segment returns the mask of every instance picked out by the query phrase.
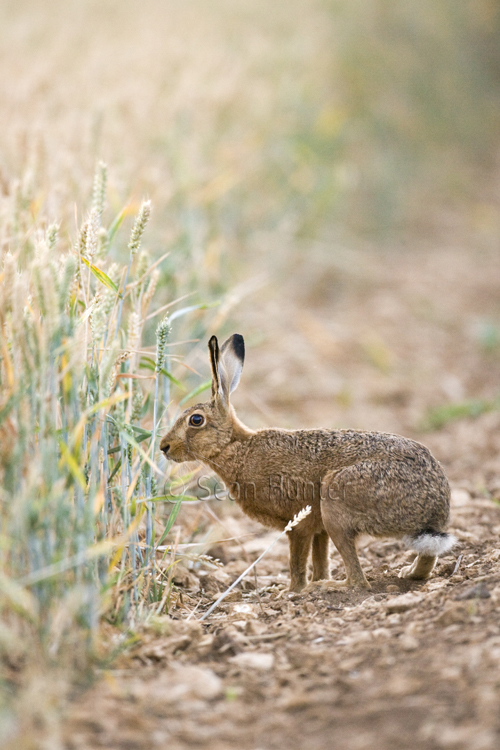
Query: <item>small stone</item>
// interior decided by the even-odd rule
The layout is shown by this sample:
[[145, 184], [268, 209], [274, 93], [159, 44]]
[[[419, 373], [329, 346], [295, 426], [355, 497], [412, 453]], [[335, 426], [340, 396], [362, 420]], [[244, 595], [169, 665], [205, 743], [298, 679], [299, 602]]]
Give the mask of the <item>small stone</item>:
[[197, 593], [200, 589], [200, 583], [198, 578], [190, 571], [179, 563], [175, 568], [173, 576], [173, 580], [176, 585], [192, 591]]
[[481, 582], [474, 586], [466, 588], [466, 589], [458, 593], [455, 597], [456, 600], [483, 599], [486, 599], [492, 597], [485, 583]]
[[261, 635], [267, 630], [267, 626], [255, 619], [249, 619], [245, 621], [245, 626], [244, 631], [246, 635]]
[[213, 643], [213, 650], [219, 654], [225, 654], [228, 656], [233, 656], [241, 652], [242, 648], [239, 642], [239, 635], [235, 628], [227, 627], [219, 632], [215, 637]]
[[221, 585], [219, 580], [213, 575], [204, 571], [200, 571], [200, 586], [203, 593], [211, 595], [211, 594], [220, 592]]
[[399, 613], [394, 613], [389, 615], [388, 614], [387, 621], [392, 627], [399, 625], [401, 622], [401, 614]]
[[399, 613], [408, 611], [419, 604], [425, 597], [421, 594], [408, 593], [400, 596], [391, 598], [384, 603], [384, 607], [388, 613]]
[[240, 667], [245, 667], [262, 671], [268, 671], [274, 666], [274, 658], [273, 654], [264, 652], [243, 652], [231, 658], [230, 661]]
[[413, 694], [419, 689], [420, 685], [417, 679], [410, 676], [401, 675], [396, 673], [391, 678], [390, 676], [385, 686], [385, 690], [388, 694], [399, 698], [400, 696]]
[[321, 704], [333, 705], [339, 699], [339, 691], [334, 689], [330, 689], [323, 691], [316, 690], [309, 692], [299, 691], [281, 700], [279, 704], [279, 708], [292, 712], [312, 706], [317, 706]]
[[188, 699], [211, 700], [221, 696], [223, 692], [223, 685], [222, 681], [211, 669], [194, 666], [182, 666], [171, 672], [168, 681], [169, 685], [168, 694], [168, 701], [184, 701]]
[[448, 602], [445, 607], [444, 611], [437, 617], [436, 622], [439, 625], [446, 627], [456, 624], [466, 622], [469, 618], [469, 611], [467, 605], [457, 602]]
[[448, 581], [446, 580], [435, 579], [427, 583], [427, 589], [429, 592], [434, 591], [436, 591], [448, 585]]
[[360, 630], [348, 635], [343, 636], [342, 638], [338, 640], [336, 645], [343, 646], [349, 646], [361, 643], [365, 643], [373, 640], [372, 632], [365, 630]]
[[214, 636], [211, 634], [207, 634], [197, 643], [196, 648], [197, 653], [201, 656], [205, 656], [209, 654], [213, 647], [214, 641]]
[[500, 602], [500, 585], [498, 585], [493, 588], [491, 592], [491, 596], [493, 600], [496, 604]]
[[193, 685], [193, 693], [198, 698], [206, 700], [212, 700], [218, 697], [222, 694], [222, 680], [210, 669], [196, 667], [191, 667], [183, 669], [193, 670], [191, 677], [192, 681], [196, 680], [196, 685]]
[[[223, 601], [226, 602], [230, 602], [241, 601], [242, 599], [242, 592], [238, 590], [233, 590], [225, 597]], [[217, 600], [219, 598], [220, 594], [221, 593], [216, 593], [212, 595], [213, 600]]]
[[390, 638], [392, 637], [392, 633], [390, 629], [385, 627], [381, 627], [379, 628], [375, 628], [371, 633], [373, 637], [373, 638], [380, 639]]
[[398, 586], [394, 584], [390, 584], [386, 586], [386, 591], [390, 593], [398, 593], [400, 590]]
[[239, 631], [243, 631], [245, 629], [246, 621], [244, 620], [233, 620], [231, 625]]
[[406, 651], [413, 651], [419, 648], [419, 644], [418, 640], [414, 637], [408, 634], [404, 634], [400, 637], [399, 642], [402, 648]]

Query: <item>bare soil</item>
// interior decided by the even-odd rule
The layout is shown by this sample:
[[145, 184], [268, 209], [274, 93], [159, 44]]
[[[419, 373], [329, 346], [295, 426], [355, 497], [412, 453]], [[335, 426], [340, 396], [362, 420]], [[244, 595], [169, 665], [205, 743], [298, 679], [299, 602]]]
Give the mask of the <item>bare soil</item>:
[[[218, 539], [253, 534], [212, 548], [225, 564], [218, 570], [197, 568], [177, 574], [178, 603], [170, 613], [139, 629], [136, 640], [90, 689], [74, 698], [64, 728], [64, 747], [73, 750], [102, 747], [114, 750], [165, 747], [174, 750], [200, 746], [209, 750], [301, 748], [494, 750], [500, 742], [500, 412], [494, 411], [449, 421], [426, 433], [431, 407], [473, 399], [493, 400], [499, 394], [500, 342], [494, 340], [500, 320], [499, 251], [473, 232], [458, 245], [441, 244], [381, 251], [333, 246], [321, 252], [309, 247], [287, 272], [272, 268], [269, 284], [235, 313], [235, 329], [249, 334], [246, 371], [235, 402], [241, 416], [257, 427], [266, 425], [352, 427], [400, 432], [424, 441], [444, 464], [452, 485], [451, 529], [460, 541], [454, 551], [441, 559], [428, 582], [414, 583], [396, 577], [409, 555], [399, 541], [366, 539], [360, 541], [360, 559], [373, 589], [367, 592], [317, 592], [301, 595], [287, 593], [288, 544], [281, 540], [258, 565], [257, 582], [250, 577], [203, 623], [198, 619], [211, 603], [277, 536], [243, 517], [237, 508], [214, 502], [213, 509], [223, 520]], [[337, 551], [331, 550], [332, 578], [343, 578], [343, 567]]]

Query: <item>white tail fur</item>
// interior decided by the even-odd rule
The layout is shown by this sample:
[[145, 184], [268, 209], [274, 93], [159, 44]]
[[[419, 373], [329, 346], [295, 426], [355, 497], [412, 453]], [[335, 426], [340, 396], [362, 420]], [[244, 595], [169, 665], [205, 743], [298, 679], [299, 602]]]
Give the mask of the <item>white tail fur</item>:
[[403, 536], [403, 541], [409, 548], [422, 555], [435, 556], [443, 555], [451, 550], [457, 541], [455, 535], [439, 532], [422, 532], [414, 536], [408, 535]]

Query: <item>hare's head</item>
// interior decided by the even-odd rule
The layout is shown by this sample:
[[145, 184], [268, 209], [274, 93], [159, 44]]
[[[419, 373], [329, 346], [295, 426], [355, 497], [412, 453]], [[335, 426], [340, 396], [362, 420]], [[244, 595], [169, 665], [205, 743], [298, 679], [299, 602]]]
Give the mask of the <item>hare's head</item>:
[[236, 418], [230, 402], [230, 395], [239, 383], [244, 361], [244, 341], [242, 335], [234, 334], [219, 348], [217, 338], [213, 335], [209, 342], [209, 349], [212, 374], [212, 398], [207, 402], [195, 405], [184, 411], [161, 441], [160, 446], [166, 457], [177, 462], [212, 459], [231, 441]]

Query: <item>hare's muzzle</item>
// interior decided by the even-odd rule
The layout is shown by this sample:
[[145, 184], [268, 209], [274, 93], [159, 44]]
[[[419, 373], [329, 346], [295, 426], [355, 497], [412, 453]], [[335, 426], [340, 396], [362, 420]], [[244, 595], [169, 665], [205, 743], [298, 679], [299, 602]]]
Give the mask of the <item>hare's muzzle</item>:
[[170, 444], [166, 443], [168, 444], [162, 445], [164, 444], [160, 445], [160, 448], [161, 450], [167, 458], [170, 447]]

